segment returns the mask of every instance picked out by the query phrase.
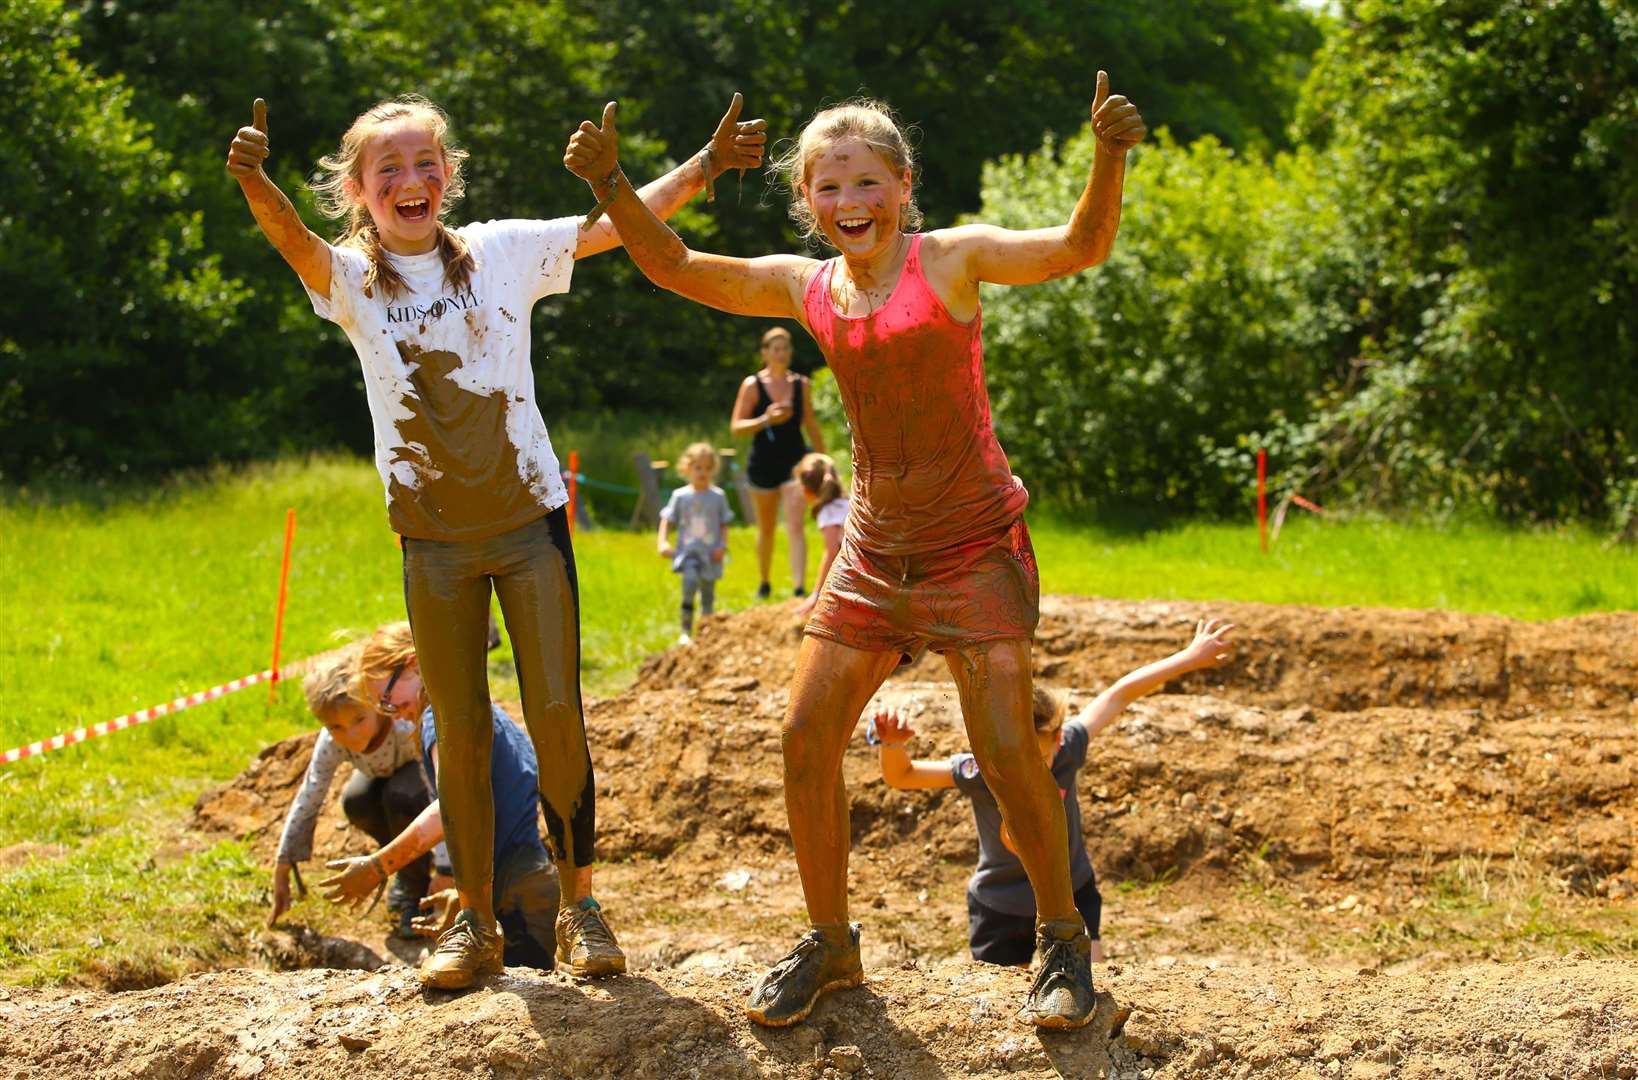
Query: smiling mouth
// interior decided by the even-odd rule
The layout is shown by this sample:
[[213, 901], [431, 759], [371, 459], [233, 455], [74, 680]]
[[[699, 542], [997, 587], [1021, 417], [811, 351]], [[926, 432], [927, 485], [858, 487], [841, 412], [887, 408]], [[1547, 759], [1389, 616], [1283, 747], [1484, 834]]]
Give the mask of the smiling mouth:
[[427, 198], [418, 198], [396, 204], [395, 208], [399, 216], [407, 221], [417, 222], [426, 221], [430, 214], [430, 204]]
[[857, 218], [837, 219], [836, 224], [838, 229], [845, 235], [852, 238], [862, 237], [868, 232], [872, 224], [872, 220], [867, 217]]

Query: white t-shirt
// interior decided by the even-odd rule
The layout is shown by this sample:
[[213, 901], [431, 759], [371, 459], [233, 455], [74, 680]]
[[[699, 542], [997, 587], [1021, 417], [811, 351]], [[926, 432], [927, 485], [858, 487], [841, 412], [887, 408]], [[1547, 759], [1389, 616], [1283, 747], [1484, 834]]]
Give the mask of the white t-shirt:
[[530, 355], [530, 314], [536, 300], [569, 290], [576, 245], [577, 219], [509, 220], [470, 224], [454, 230], [469, 244], [478, 266], [465, 292], [446, 287], [441, 255], [388, 256], [409, 288], [390, 300], [379, 286], [367, 297], [362, 286], [370, 258], [358, 248], [333, 246], [330, 297], [309, 293], [316, 314], [342, 327], [360, 358], [374, 431], [376, 463], [384, 484], [390, 523], [399, 535], [432, 540], [477, 540], [514, 529], [568, 502], [561, 471], [536, 402]]
[[851, 501], [846, 497], [838, 497], [828, 502], [819, 508], [816, 517], [817, 526], [821, 529], [832, 526], [845, 526]]

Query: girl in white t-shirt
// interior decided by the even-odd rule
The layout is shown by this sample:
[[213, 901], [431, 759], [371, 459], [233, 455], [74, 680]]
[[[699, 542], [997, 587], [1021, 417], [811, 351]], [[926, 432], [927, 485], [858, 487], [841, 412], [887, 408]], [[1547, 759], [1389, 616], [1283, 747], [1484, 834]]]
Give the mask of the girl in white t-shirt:
[[827, 455], [814, 452], [804, 456], [793, 471], [825, 543], [825, 553], [812, 591], [798, 608], [799, 614], [805, 617], [812, 611], [826, 582], [829, 571], [840, 549], [849, 508], [849, 502], [833, 459]]
[[[531, 309], [544, 296], [567, 291], [575, 260], [620, 246], [620, 238], [608, 220], [500, 220], [449, 228], [441, 220], [463, 191], [466, 153], [451, 143], [445, 113], [424, 98], [410, 96], [380, 103], [358, 117], [312, 182], [321, 210], [346, 223], [334, 246], [310, 231], [261, 167], [269, 152], [265, 102], [255, 100], [252, 125], [238, 130], [226, 159], [261, 229], [305, 286], [317, 314], [343, 328], [360, 359], [390, 523], [403, 538], [405, 594], [425, 689], [435, 714], [441, 759], [438, 781], [443, 823], [463, 911], [420, 969], [424, 983], [455, 988], [501, 970], [502, 945], [493, 910], [492, 720], [487, 682], [485, 627], [493, 588], [514, 647], [525, 720], [539, 760], [541, 801], [566, 900], [558, 921], [558, 960], [576, 976], [623, 972], [626, 963], [590, 892], [595, 818], [592, 765], [586, 745], [579, 687], [579, 599], [560, 468], [535, 399], [530, 353]], [[639, 193], [654, 212], [668, 217], [722, 170], [759, 166], [766, 137], [763, 121], [737, 122], [742, 99], [738, 94], [704, 150]]]

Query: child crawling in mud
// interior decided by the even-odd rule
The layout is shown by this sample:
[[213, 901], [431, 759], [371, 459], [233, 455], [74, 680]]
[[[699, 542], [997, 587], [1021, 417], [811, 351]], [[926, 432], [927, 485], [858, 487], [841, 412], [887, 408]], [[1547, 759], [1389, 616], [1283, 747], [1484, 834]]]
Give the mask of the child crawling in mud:
[[[292, 867], [311, 857], [315, 827], [337, 769], [345, 762], [354, 768], [339, 797], [348, 823], [379, 843], [386, 843], [412, 824], [434, 799], [421, 767], [419, 731], [412, 718], [385, 715], [354, 694], [352, 683], [359, 650], [354, 647], [321, 660], [302, 682], [308, 706], [322, 726], [301, 785], [287, 813], [276, 857], [272, 908], [268, 923], [273, 926], [290, 907]], [[412, 922], [433, 878], [433, 855], [428, 852], [397, 867], [387, 896], [388, 908], [396, 916], [396, 932], [405, 938], [415, 935]]]
[[1036, 747], [1031, 718], [1031, 638], [1038, 620], [1039, 580], [1024, 515], [1029, 496], [995, 436], [983, 367], [981, 284], [1020, 286], [1066, 277], [1105, 261], [1118, 232], [1126, 155], [1147, 133], [1136, 106], [1110, 91], [1107, 73], [1099, 71], [1089, 117], [1096, 143], [1084, 188], [1064, 223], [1026, 231], [975, 223], [921, 233], [912, 145], [888, 106], [863, 100], [823, 109], [806, 124], [782, 165], [791, 187], [790, 211], [809, 239], [821, 239], [838, 253], [825, 261], [792, 253], [740, 259], [691, 249], [645, 206], [620, 168], [616, 102], [606, 105], [601, 125], [583, 121], [565, 150], [565, 166], [588, 183], [617, 226], [627, 252], [652, 283], [728, 313], [798, 322], [815, 340], [835, 376], [852, 435], [853, 496], [841, 547], [805, 628], [782, 732], [785, 804], [811, 928], [753, 989], [745, 1011], [755, 1023], [782, 1027], [805, 1019], [823, 994], [863, 983], [859, 927], [851, 922], [847, 893], [848, 807], [841, 766], [854, 726], [880, 685], [904, 659], [929, 649], [943, 654], [958, 689], [971, 746], [1010, 822], [1036, 898], [1035, 970], [1022, 1013], [1038, 1027], [1073, 1028], [1089, 1022], [1095, 1003], [1088, 934], [1072, 896], [1063, 801]]
[[[879, 706], [866, 727], [867, 742], [879, 746], [884, 781], [898, 790], [956, 788], [971, 801], [979, 838], [979, 860], [967, 888], [970, 953], [976, 961], [1003, 965], [1025, 965], [1031, 960], [1036, 914], [1035, 895], [1001, 811], [973, 754], [963, 752], [946, 759], [911, 759], [905, 749], [914, 732], [907, 715], [900, 709]], [[1114, 721], [1129, 704], [1182, 674], [1219, 665], [1229, 657], [1231, 625], [1210, 618], [1197, 624], [1193, 641], [1181, 651], [1129, 673], [1099, 695], [1074, 719], [1064, 723], [1065, 698], [1038, 685], [1033, 688], [1033, 719], [1038, 749], [1058, 786], [1068, 824], [1070, 869], [1075, 902], [1092, 940], [1092, 960], [1102, 961], [1101, 896], [1085, 847], [1076, 781], [1086, 759], [1091, 738]]]
[[[504, 964], [553, 969], [561, 884], [538, 831], [538, 766], [533, 746], [522, 729], [491, 702], [492, 745], [489, 766], [493, 789], [494, 910], [504, 938]], [[422, 681], [409, 624], [401, 621], [378, 628], [348, 665], [348, 682], [354, 699], [373, 702], [375, 711], [397, 733], [410, 731], [416, 773], [436, 779], [439, 765], [438, 732]], [[445, 834], [438, 800], [432, 799], [394, 835], [374, 837], [383, 845], [371, 854], [335, 860], [326, 865], [338, 873], [321, 883], [330, 901], [355, 905], [370, 896], [392, 874], [424, 862]], [[440, 936], [450, 928], [460, 907], [454, 889], [448, 889], [417, 900], [430, 915], [414, 920], [411, 932]]]

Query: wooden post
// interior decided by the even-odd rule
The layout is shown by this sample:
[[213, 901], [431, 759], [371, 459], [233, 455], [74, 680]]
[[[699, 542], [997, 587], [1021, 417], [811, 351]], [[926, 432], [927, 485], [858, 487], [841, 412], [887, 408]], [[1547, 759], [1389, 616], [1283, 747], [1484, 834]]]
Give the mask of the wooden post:
[[1266, 449], [1259, 448], [1257, 455], [1257, 508], [1261, 549], [1266, 554], [1269, 549], [1266, 501], [1266, 466], [1267, 462]]
[[268, 701], [270, 705], [276, 700], [277, 685], [280, 680], [279, 666], [283, 623], [287, 597], [287, 584], [296, 520], [296, 513], [293, 507], [287, 509], [284, 543], [275, 619], [275, 627], [270, 668], [271, 676]]
[[635, 452], [633, 458], [636, 468], [639, 496], [631, 522], [631, 528], [636, 529], [645, 525], [650, 528], [657, 528], [663, 502], [661, 498], [659, 478], [671, 464], [667, 461], [650, 459], [646, 452]]

